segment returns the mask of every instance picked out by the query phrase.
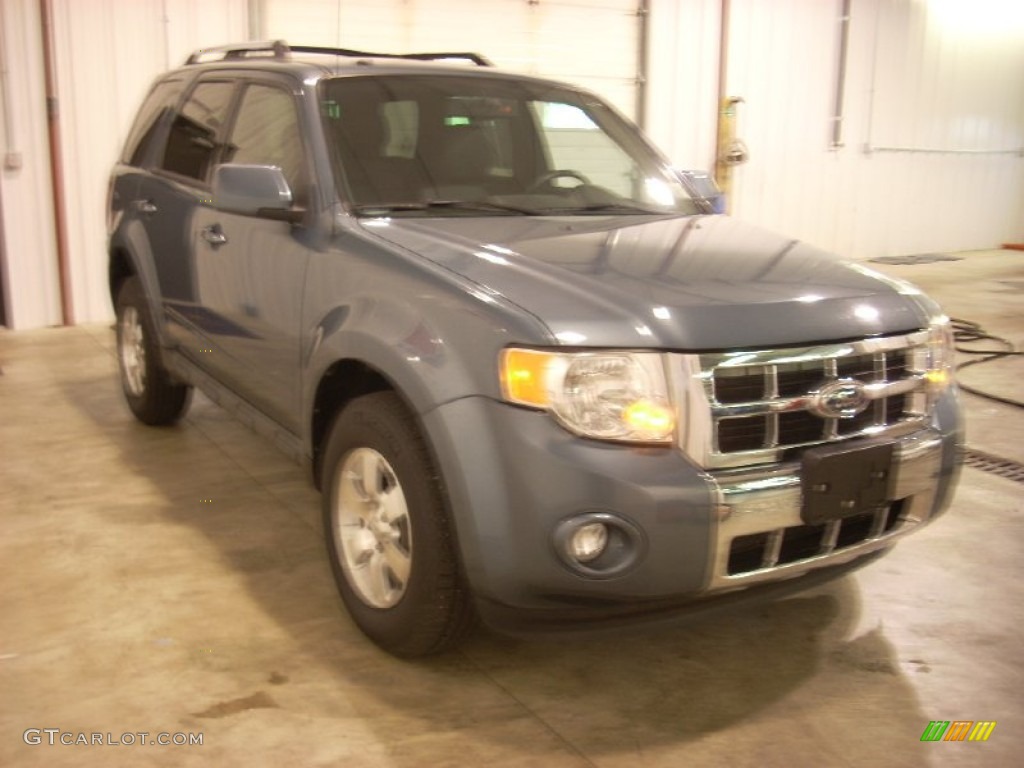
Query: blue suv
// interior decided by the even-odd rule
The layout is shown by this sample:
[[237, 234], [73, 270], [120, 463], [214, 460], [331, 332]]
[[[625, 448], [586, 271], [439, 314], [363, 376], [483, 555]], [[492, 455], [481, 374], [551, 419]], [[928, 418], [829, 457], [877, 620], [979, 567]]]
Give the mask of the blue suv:
[[573, 86], [496, 70], [477, 54], [374, 54], [273, 42], [205, 49], [157, 80], [142, 106], [110, 181], [109, 282], [115, 309], [121, 383], [130, 409], [147, 425], [173, 424], [196, 386], [306, 465], [322, 492], [325, 540], [340, 594], [356, 623], [375, 642], [396, 655], [417, 656], [450, 648], [479, 618], [498, 628], [575, 627], [678, 613], [695, 607], [807, 586], [862, 564], [941, 513], [950, 501], [962, 438], [948, 320], [919, 289], [720, 214], [696, 175], [678, 172], [608, 103]]

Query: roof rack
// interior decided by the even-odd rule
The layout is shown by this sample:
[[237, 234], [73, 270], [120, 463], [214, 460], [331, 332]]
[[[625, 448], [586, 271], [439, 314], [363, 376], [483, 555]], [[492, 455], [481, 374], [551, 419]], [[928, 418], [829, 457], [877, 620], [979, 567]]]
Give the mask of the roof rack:
[[257, 41], [200, 49], [193, 52], [186, 61], [185, 65], [192, 65], [204, 62], [209, 56], [218, 57], [209, 60], [218, 61], [226, 61], [269, 56], [278, 59], [290, 59], [292, 53], [308, 53], [360, 58], [376, 58], [418, 60], [422, 61], [459, 60], [466, 60], [478, 66], [493, 66], [491, 61], [479, 54], [470, 52], [439, 52], [398, 54], [361, 51], [349, 49], [311, 46], [290, 46], [283, 39], [272, 41]]

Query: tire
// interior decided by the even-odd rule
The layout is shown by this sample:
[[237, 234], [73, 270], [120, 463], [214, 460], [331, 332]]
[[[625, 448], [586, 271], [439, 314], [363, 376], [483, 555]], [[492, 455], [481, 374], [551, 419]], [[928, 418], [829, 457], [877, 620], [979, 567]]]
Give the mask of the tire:
[[399, 657], [425, 656], [451, 649], [462, 640], [474, 624], [471, 601], [460, 571], [444, 489], [416, 420], [395, 393], [379, 392], [356, 398], [338, 414], [328, 436], [323, 465], [323, 520], [328, 553], [339, 593], [356, 625], [381, 648]]
[[121, 383], [125, 398], [133, 414], [143, 423], [154, 426], [171, 425], [183, 415], [189, 403], [191, 387], [176, 383], [162, 365], [153, 320], [138, 278], [131, 276], [122, 283], [116, 299], [116, 337], [117, 357]]

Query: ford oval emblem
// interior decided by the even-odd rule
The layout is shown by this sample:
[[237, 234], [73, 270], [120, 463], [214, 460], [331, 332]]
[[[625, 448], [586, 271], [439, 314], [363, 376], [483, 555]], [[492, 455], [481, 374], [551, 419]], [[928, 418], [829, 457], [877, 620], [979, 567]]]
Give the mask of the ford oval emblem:
[[811, 395], [810, 410], [817, 415], [823, 418], [851, 418], [863, 412], [868, 406], [870, 402], [862, 382], [852, 379], [841, 379], [826, 383]]

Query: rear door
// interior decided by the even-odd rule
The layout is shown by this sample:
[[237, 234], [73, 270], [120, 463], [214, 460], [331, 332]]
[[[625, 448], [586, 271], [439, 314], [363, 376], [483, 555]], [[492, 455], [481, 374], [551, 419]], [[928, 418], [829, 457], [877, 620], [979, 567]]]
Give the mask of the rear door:
[[210, 198], [209, 176], [221, 153], [226, 125], [236, 88], [236, 84], [223, 80], [204, 80], [194, 86], [171, 122], [166, 140], [153, 163], [152, 172], [141, 179], [131, 203], [135, 214], [143, 224], [158, 284], [169, 335], [191, 357], [199, 359], [209, 347], [206, 335], [211, 319], [203, 315], [197, 300], [197, 290], [191, 232], [191, 220], [198, 208], [207, 204]]
[[[160, 227], [161, 219], [154, 220], [152, 199], [164, 182], [150, 178], [154, 166], [162, 159], [168, 129], [185, 86], [184, 78], [172, 77], [155, 83], [139, 110], [120, 157], [110, 177], [108, 225], [111, 236], [130, 249], [134, 255], [134, 266], [143, 284], [146, 294], [158, 302], [161, 290], [155, 267], [154, 249], [161, 249], [166, 241], [150, 242]], [[163, 330], [163, 311], [161, 306], [156, 306], [158, 325]]]

